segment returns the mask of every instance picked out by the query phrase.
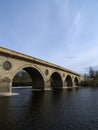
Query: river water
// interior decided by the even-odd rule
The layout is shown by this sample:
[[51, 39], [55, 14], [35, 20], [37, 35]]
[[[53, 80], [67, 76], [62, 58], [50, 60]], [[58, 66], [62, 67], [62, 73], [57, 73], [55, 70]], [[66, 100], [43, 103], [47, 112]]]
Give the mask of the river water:
[[0, 130], [98, 130], [98, 88], [93, 88], [87, 87], [89, 88], [82, 88], [70, 90], [54, 91], [46, 91], [42, 92], [38, 91], [32, 91], [32, 89], [26, 89], [14, 88], [13, 91], [17, 93], [19, 93], [19, 95], [15, 96], [10, 96], [0, 97]]

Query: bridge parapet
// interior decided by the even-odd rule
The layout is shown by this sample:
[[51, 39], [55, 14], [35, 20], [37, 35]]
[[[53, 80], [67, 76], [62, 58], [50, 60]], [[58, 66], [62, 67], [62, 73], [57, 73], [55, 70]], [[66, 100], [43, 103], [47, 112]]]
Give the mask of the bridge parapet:
[[75, 72], [60, 66], [44, 61], [36, 58], [19, 53], [14, 51], [3, 48], [0, 48], [0, 92], [12, 92], [12, 83], [15, 76], [19, 71], [23, 69], [24, 70], [28, 72], [31, 77], [33, 82], [32, 83], [34, 87], [34, 84], [36, 88], [40, 88], [39, 86], [41, 85], [43, 90], [44, 89], [51, 88], [51, 86], [55, 87], [56, 89], [59, 85], [61, 87], [59, 88], [67, 87], [71, 85], [74, 86], [78, 83], [75, 82], [80, 82], [82, 76]]

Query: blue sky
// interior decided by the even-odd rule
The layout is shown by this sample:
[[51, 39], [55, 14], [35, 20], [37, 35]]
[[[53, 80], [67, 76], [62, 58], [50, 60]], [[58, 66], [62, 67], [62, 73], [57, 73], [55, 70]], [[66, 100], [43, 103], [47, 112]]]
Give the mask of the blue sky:
[[0, 47], [4, 47], [10, 49], [38, 58], [42, 59], [49, 62], [65, 67], [82, 74], [87, 72], [87, 68], [90, 66], [98, 68], [98, 0], [0, 0]]

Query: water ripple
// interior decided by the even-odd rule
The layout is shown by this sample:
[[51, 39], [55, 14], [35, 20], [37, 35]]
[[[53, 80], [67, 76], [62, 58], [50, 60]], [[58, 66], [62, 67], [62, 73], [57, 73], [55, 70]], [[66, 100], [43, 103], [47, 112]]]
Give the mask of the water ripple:
[[5, 97], [0, 97], [0, 130], [98, 130], [98, 89], [95, 90], [91, 88], [84, 88], [76, 90], [66, 91], [67, 90], [52, 92], [54, 91], [37, 92], [33, 92], [32, 89], [21, 89], [17, 88], [19, 89], [14, 89], [14, 92], [19, 93], [21, 94], [19, 96]]

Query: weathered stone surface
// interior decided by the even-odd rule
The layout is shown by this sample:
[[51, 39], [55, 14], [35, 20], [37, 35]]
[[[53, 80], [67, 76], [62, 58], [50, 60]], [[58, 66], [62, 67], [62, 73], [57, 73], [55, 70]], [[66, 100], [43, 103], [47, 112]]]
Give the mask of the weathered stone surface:
[[[54, 74], [52, 73], [57, 73], [61, 78], [64, 89], [66, 86], [67, 88], [66, 83], [66, 77], [69, 75], [71, 78], [73, 86], [74, 84], [74, 79], [77, 78], [79, 82], [84, 79], [83, 78], [83, 77], [77, 73], [65, 68], [59, 66], [42, 60], [29, 56], [9, 50], [4, 48], [0, 48], [0, 92], [11, 92], [12, 90], [12, 82], [14, 77], [17, 73], [18, 72], [22, 69], [28, 70], [32, 77], [34, 78], [34, 75], [31, 74], [33, 68], [34, 69], [40, 73], [38, 74], [42, 77], [44, 84], [44, 89], [46, 89], [50, 88], [51, 84], [51, 76]], [[39, 85], [40, 82], [39, 76], [37, 79], [37, 72], [36, 74], [36, 78], [39, 82], [36, 82], [36, 85]], [[31, 72], [30, 70], [31, 68]], [[42, 85], [42, 82], [41, 83]]]
[[12, 80], [7, 77], [2, 78], [4, 79], [0, 79], [0, 83], [10, 83], [11, 81]]

